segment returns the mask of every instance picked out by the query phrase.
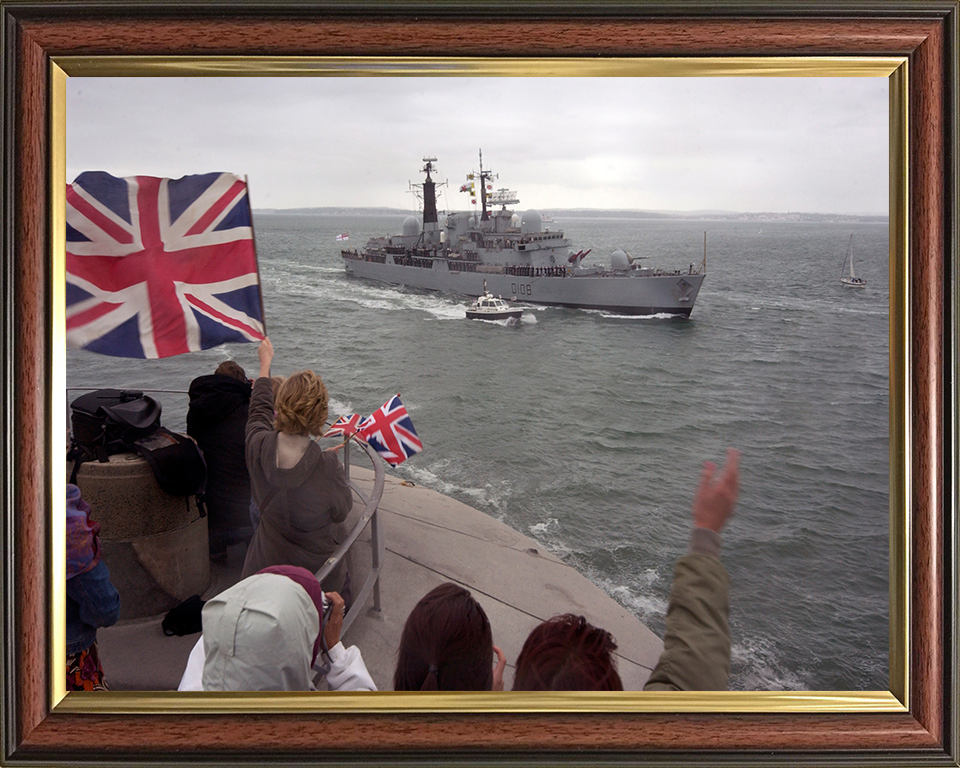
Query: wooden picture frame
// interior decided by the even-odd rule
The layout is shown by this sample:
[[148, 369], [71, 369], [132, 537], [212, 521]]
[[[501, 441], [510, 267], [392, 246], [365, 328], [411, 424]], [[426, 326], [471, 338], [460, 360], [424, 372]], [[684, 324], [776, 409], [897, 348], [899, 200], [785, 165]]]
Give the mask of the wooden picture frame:
[[[3, 248], [2, 377], [4, 552], [3, 762], [12, 764], [197, 762], [234, 763], [678, 763], [958, 765], [957, 502], [957, 2], [929, 2], [724, 4], [619, 2], [530, 4], [233, 2], [73, 3], [0, 0], [3, 23]], [[72, 60], [108, 75], [113, 57], [203, 57], [242, 65], [242, 57], [472, 57], [479, 60], [597, 58], [863, 57], [903, 58], [895, 83], [905, 113], [890, 122], [904, 133], [891, 139], [893, 164], [905, 163], [904, 184], [891, 192], [891, 238], [906, 256], [902, 275], [891, 275], [891, 318], [905, 316], [907, 333], [891, 333], [891, 360], [908, 361], [902, 382], [891, 376], [891, 403], [905, 403], [891, 423], [891, 478], [904, 502], [902, 530], [891, 529], [891, 557], [900, 578], [891, 580], [892, 605], [904, 606], [903, 628], [891, 617], [891, 692], [883, 698], [821, 692], [807, 698], [714, 696], [660, 698], [656, 707], [612, 707], [589, 698], [513, 700], [437, 696], [426, 706], [412, 705], [399, 694], [377, 694], [376, 704], [308, 705], [301, 696], [236, 696], [216, 707], [189, 693], [175, 712], [168, 697], [65, 697], [50, 664], [58, 565], [50, 554], [59, 462], [56, 352], [58, 288], [51, 265], [62, 178], [52, 171], [64, 162], [50, 133], [62, 62]]]

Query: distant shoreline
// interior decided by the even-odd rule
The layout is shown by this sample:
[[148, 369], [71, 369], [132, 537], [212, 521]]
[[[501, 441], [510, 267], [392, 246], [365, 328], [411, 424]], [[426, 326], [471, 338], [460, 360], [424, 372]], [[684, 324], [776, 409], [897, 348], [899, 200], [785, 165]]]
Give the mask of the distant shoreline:
[[[628, 210], [575, 209], [550, 209], [549, 214], [557, 218], [604, 218], [650, 220], [697, 220], [763, 222], [882, 223], [890, 221], [888, 215], [812, 213], [798, 212], [779, 213], [769, 212], [736, 212], [714, 211], [670, 212]], [[421, 216], [420, 212], [393, 208], [318, 207], [314, 208], [268, 209], [254, 209], [254, 214], [332, 216]]]

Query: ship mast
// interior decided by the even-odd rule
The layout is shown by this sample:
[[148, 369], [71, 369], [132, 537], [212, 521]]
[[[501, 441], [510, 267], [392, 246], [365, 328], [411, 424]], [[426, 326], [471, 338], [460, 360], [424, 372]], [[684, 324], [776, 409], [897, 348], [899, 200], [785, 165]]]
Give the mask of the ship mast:
[[487, 208], [487, 181], [491, 180], [498, 177], [490, 171], [484, 171], [482, 164], [482, 149], [479, 150], [480, 170], [479, 177], [481, 189], [481, 207], [482, 205], [481, 221], [486, 221], [490, 218]]

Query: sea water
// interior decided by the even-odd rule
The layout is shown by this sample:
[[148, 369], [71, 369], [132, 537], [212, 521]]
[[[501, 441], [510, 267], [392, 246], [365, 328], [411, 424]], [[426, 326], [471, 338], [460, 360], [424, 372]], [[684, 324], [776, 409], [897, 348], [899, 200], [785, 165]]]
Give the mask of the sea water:
[[[619, 246], [654, 267], [685, 269], [702, 261], [706, 231], [707, 275], [690, 318], [617, 316], [604, 312], [528, 306], [520, 322], [466, 320], [464, 299], [348, 278], [339, 255], [342, 246], [362, 247], [368, 236], [401, 232], [403, 216], [254, 215], [268, 334], [275, 347], [274, 374], [310, 368], [321, 374], [331, 393], [331, 419], [346, 413], [368, 414], [398, 392], [411, 415], [425, 450], [390, 472], [472, 505], [532, 537], [581, 572], [662, 635], [674, 563], [687, 547], [693, 498], [704, 459], [722, 463], [729, 445], [742, 451], [740, 498], [723, 536], [722, 558], [731, 575], [732, 689], [888, 690], [889, 441], [888, 228], [884, 223], [812, 223], [562, 218], [548, 226], [563, 229], [576, 250], [592, 248], [584, 264], [603, 262]], [[191, 379], [232, 358], [257, 375], [256, 344], [235, 344], [159, 361], [125, 360], [68, 349], [68, 388], [127, 387], [185, 392]], [[161, 394], [164, 425], [182, 430], [187, 406], [186, 394]], [[854, 234], [855, 263], [866, 289], [844, 289], [839, 280], [849, 235]]]

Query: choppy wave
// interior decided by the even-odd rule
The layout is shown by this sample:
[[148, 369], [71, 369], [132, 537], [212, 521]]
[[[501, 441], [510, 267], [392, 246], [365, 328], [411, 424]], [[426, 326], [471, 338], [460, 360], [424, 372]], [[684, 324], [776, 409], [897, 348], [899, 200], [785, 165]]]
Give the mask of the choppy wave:
[[816, 689], [811, 687], [814, 677], [802, 670], [794, 670], [787, 667], [778, 649], [761, 638], [741, 637], [731, 646], [731, 689], [738, 690], [801, 691]]
[[674, 314], [668, 313], [656, 313], [645, 315], [639, 315], [629, 314], [631, 315], [613, 313], [603, 310], [582, 310], [586, 313], [595, 314], [605, 319], [634, 321], [665, 320], [673, 320], [684, 319]]
[[535, 536], [541, 536], [549, 532], [552, 533], [556, 533], [559, 529], [559, 523], [557, 518], [550, 518], [546, 520], [529, 526], [530, 533]]
[[485, 510], [494, 517], [500, 519], [504, 503], [510, 494], [509, 487], [505, 483], [495, 486], [491, 483], [481, 487], [470, 487], [444, 478], [449, 461], [435, 462], [429, 467], [406, 462], [401, 465], [403, 475], [412, 478], [423, 486], [459, 500], [472, 506]]
[[[656, 592], [652, 590], [653, 585], [659, 581], [659, 575], [654, 571], [647, 571], [642, 574], [639, 582], [631, 586], [620, 584], [615, 584], [608, 579], [602, 579], [599, 584], [607, 593], [622, 605], [648, 621], [656, 617], [662, 617], [666, 614], [668, 603], [661, 592]], [[644, 585], [643, 580], [644, 575], [648, 578], [648, 582]]]
[[[355, 412], [351, 401], [342, 401], [331, 397], [329, 400], [328, 408], [332, 421], [341, 416], [351, 415]], [[368, 414], [361, 414], [362, 416], [366, 416]]]

